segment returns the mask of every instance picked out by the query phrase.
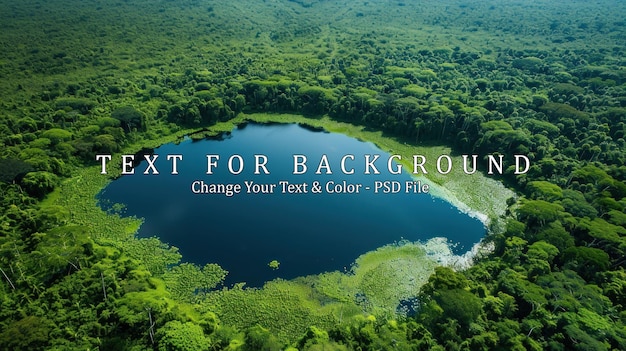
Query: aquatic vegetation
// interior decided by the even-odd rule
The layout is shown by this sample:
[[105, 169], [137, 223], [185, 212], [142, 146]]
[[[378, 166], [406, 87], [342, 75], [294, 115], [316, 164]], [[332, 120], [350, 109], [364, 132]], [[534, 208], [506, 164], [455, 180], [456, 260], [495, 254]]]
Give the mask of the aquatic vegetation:
[[268, 263], [268, 267], [274, 270], [278, 269], [280, 265], [280, 264], [277, 260], [273, 260]]

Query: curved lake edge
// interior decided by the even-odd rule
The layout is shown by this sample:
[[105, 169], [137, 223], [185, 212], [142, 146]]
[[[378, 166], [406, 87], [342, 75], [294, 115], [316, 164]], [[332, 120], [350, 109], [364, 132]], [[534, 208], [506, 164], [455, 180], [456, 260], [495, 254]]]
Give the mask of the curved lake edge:
[[[116, 246], [124, 246], [135, 239], [139, 241], [135, 236], [143, 221], [142, 219], [104, 211], [98, 205], [97, 194], [119, 175], [115, 171], [118, 167], [112, 166], [109, 176], [99, 175], [100, 167], [95, 166], [82, 169], [77, 176], [66, 181], [66, 187], [60, 187], [64, 194], [55, 193], [46, 201], [62, 203], [73, 208], [74, 220], [90, 227], [89, 234], [98, 241], [109, 243], [117, 240]], [[409, 155], [415, 152], [432, 151], [436, 154], [449, 153], [449, 148], [429, 146], [425, 147], [403, 144], [385, 136], [380, 132], [364, 131], [364, 127], [336, 121], [326, 118], [313, 119], [297, 115], [257, 114], [248, 115], [242, 114], [230, 122], [219, 123], [211, 127], [213, 133], [231, 132], [235, 128], [243, 123], [278, 123], [282, 124], [293, 123], [305, 124], [314, 128], [339, 133], [364, 141], [372, 142], [383, 151]], [[506, 210], [506, 201], [511, 193], [508, 189], [502, 197], [488, 196], [489, 202], [473, 201], [474, 204], [483, 204], [499, 203], [503, 210], [496, 212], [498, 206], [473, 206], [464, 204], [471, 203], [460, 199], [471, 199], [469, 192], [465, 191], [458, 197], [446, 186], [454, 183], [449, 176], [442, 182], [432, 182], [433, 193], [468, 214], [497, 220]], [[461, 268], [466, 267], [476, 252], [488, 250], [478, 242], [473, 249], [461, 256], [456, 256], [450, 253], [448, 248], [435, 245], [439, 249], [428, 249], [428, 257], [436, 262]], [[126, 149], [123, 153], [139, 152], [143, 149], [155, 148], [164, 144], [181, 142], [187, 135], [194, 133], [198, 129], [187, 129], [155, 140], [142, 142]], [[506, 190], [502, 184], [486, 177], [480, 176], [488, 184], [497, 183], [498, 188]], [[456, 182], [456, 189], [463, 189], [463, 182]], [[494, 230], [495, 226], [489, 225], [487, 235]], [[140, 254], [138, 259], [150, 259]], [[402, 148], [406, 148], [405, 152], [397, 152]], [[469, 178], [466, 174], [460, 179]]]
[[[381, 314], [396, 313], [390, 309], [393, 304], [413, 296], [403, 296], [397, 287], [409, 280], [413, 282], [412, 293], [426, 282], [436, 266], [443, 265], [458, 269], [464, 269], [471, 265], [475, 256], [483, 252], [489, 252], [492, 246], [482, 240], [463, 255], [453, 255], [444, 238], [434, 238], [424, 243], [393, 243], [363, 254], [355, 258], [350, 271], [335, 271], [302, 278], [313, 280], [318, 287], [328, 274], [340, 276], [339, 281], [331, 282], [330, 291], [338, 290], [341, 295], [337, 298], [334, 294], [322, 291], [323, 298], [335, 301], [332, 305], [318, 301], [316, 297], [320, 292], [319, 288], [312, 288], [310, 282], [301, 283], [299, 278], [287, 281], [280, 279], [269, 281], [261, 288], [246, 288], [242, 291], [243, 284], [227, 289], [219, 288], [202, 299], [207, 304], [226, 305], [235, 299], [246, 298], [247, 294], [266, 295], [271, 299], [277, 288], [294, 292], [314, 289], [315, 293], [308, 293], [302, 298], [306, 305], [316, 306], [317, 314], [331, 313], [335, 315], [344, 314], [346, 301], [353, 301], [353, 297], [346, 300], [346, 294], [354, 293], [356, 287], [339, 285], [353, 274], [352, 270], [366, 257], [371, 257], [381, 250], [387, 250], [388, 255], [378, 258], [381, 267], [393, 266], [394, 272], [402, 272], [389, 285], [379, 287], [371, 294], [389, 297], [392, 302], [386, 302], [387, 309], [382, 308]], [[80, 168], [73, 177], [66, 180], [43, 202], [52, 205], [61, 205], [68, 208], [72, 215], [71, 222], [85, 227], [88, 236], [98, 244], [108, 247], [106, 251], [114, 255], [122, 253], [128, 257], [142, 262], [157, 280], [174, 266], [184, 262], [177, 249], [154, 239], [141, 239], [136, 235], [143, 222], [141, 218], [124, 216], [120, 213], [105, 211], [99, 206], [97, 196], [119, 173], [114, 165], [117, 154], [113, 157], [110, 175], [100, 175], [101, 166]], [[388, 152], [401, 144], [383, 137], [381, 133], [363, 131], [364, 127], [334, 121], [327, 118], [312, 119], [296, 115], [242, 114], [232, 121], [220, 123], [211, 128], [216, 132], [230, 132], [240, 124], [248, 122], [303, 123], [332, 132], [340, 133], [376, 144], [382, 150]], [[198, 129], [186, 129], [154, 140], [138, 143], [125, 149], [123, 153], [128, 154], [148, 148], [155, 148], [168, 143], [177, 143]], [[419, 254], [403, 261], [403, 250], [419, 246]], [[446, 197], [447, 202], [458, 204], [466, 203], [459, 200], [472, 194], [466, 191], [460, 196]], [[222, 312], [224, 320], [232, 320], [235, 326], [238, 319], [227, 307]], [[499, 197], [503, 210], [495, 219], [506, 211], [506, 200], [512, 192], [506, 189], [506, 196]], [[476, 210], [474, 206], [467, 205], [467, 210], [482, 214], [490, 212]], [[499, 230], [492, 224], [487, 229], [487, 236]], [[373, 272], [379, 276], [388, 278], [387, 273]], [[373, 273], [361, 267], [361, 272]], [[414, 274], [407, 280], [407, 272]], [[461, 182], [455, 187], [463, 189]], [[490, 201], [495, 202], [496, 197], [490, 197]], [[420, 147], [410, 146], [412, 151]], [[505, 187], [498, 182], [500, 189]], [[444, 146], [438, 150], [447, 150]], [[499, 213], [494, 211], [492, 206], [492, 214]], [[398, 265], [399, 260], [405, 264]]]
[[[190, 137], [193, 141], [221, 139], [239, 127], [248, 123], [263, 124], [297, 124], [313, 131], [343, 134], [364, 142], [369, 142], [385, 152], [402, 155], [402, 159], [399, 163], [406, 169], [411, 169], [412, 154], [418, 154], [427, 156], [426, 169], [435, 169], [434, 162], [439, 155], [450, 155], [455, 163], [460, 162], [461, 157], [453, 153], [450, 147], [436, 144], [422, 145], [400, 141], [395, 137], [386, 135], [381, 131], [372, 131], [363, 126], [335, 120], [327, 116], [314, 117], [292, 114], [264, 113], [241, 113], [233, 119], [200, 128], [183, 129], [174, 134], [127, 147], [129, 151], [138, 153], [144, 150], [152, 150], [169, 143], [177, 144]], [[504, 218], [508, 207], [506, 203], [508, 199], [515, 196], [514, 192], [504, 186], [502, 182], [488, 177], [479, 171], [471, 175], [464, 174], [459, 167], [454, 167], [449, 175], [441, 175], [431, 171], [428, 175], [410, 175], [417, 180], [427, 180], [430, 187], [430, 194], [449, 203], [463, 213], [481, 221], [487, 229], [487, 236], [491, 233], [501, 233], [504, 229]], [[488, 247], [481, 247], [482, 240], [466, 253], [488, 251]], [[440, 254], [446, 262], [462, 260], [451, 256], [444, 249]], [[113, 180], [120, 176], [118, 167], [111, 167], [113, 171], [110, 179]]]

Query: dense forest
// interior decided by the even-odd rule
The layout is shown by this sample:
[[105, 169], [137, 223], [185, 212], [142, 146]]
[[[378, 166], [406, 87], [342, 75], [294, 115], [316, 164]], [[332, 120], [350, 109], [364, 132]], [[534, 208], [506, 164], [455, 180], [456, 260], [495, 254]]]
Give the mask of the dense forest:
[[[329, 0], [190, 0], [122, 1], [0, 0], [0, 289], [0, 349], [13, 350], [396, 350], [626, 350], [626, 21], [626, 3], [614, 0], [582, 1], [515, 0], [367, 1]], [[323, 117], [384, 132], [386, 137], [415, 145], [449, 145], [455, 152], [525, 154], [533, 160], [529, 173], [516, 176], [511, 168], [499, 179], [520, 196], [510, 199], [505, 228], [491, 230], [485, 240], [495, 248], [464, 271], [438, 265], [422, 287], [412, 293], [418, 302], [414, 313], [389, 313], [384, 294], [362, 292], [380, 290], [393, 265], [380, 264], [377, 275], [367, 274], [354, 286], [338, 291], [348, 278], [331, 272], [312, 278], [270, 282], [260, 289], [221, 286], [226, 272], [215, 263], [200, 267], [184, 262], [177, 250], [155, 239], [134, 239], [131, 226], [115, 213], [105, 214], [120, 227], [98, 225], [89, 202], [63, 201], [73, 186], [102, 186], [84, 171], [97, 166], [95, 154], [131, 153], [238, 118], [256, 112], [301, 114], [313, 120]], [[418, 248], [405, 247], [407, 259]]]

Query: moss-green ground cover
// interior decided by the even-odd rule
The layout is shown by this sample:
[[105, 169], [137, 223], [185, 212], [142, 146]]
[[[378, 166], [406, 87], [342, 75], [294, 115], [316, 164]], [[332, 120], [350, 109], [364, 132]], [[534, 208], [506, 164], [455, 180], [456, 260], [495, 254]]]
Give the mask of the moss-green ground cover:
[[[116, 174], [112, 166], [109, 176], [100, 174], [100, 165], [82, 169], [77, 175], [67, 180], [44, 202], [44, 206], [60, 205], [68, 208], [72, 222], [86, 226], [88, 235], [98, 243], [113, 246], [141, 261], [152, 274], [165, 279], [170, 293], [180, 299], [198, 304], [200, 310], [215, 311], [226, 324], [245, 328], [259, 324], [269, 329], [282, 339], [291, 340], [310, 324], [329, 328], [338, 322], [349, 321], [351, 317], [364, 313], [388, 317], [404, 313], [396, 310], [400, 302], [415, 297], [421, 287], [432, 273], [442, 256], [450, 257], [444, 246], [437, 247], [407, 242], [392, 244], [364, 254], [342, 272], [336, 271], [296, 279], [292, 281], [277, 280], [267, 283], [262, 289], [249, 289], [239, 286], [229, 289], [225, 288], [199, 295], [194, 293], [201, 278], [194, 278], [194, 272], [201, 269], [184, 264], [185, 270], [172, 270], [171, 265], [185, 260], [174, 247], [170, 247], [155, 238], [136, 238], [134, 234], [141, 224], [142, 219], [124, 216], [123, 205], [115, 206], [118, 210], [103, 211], [98, 205], [96, 196]], [[440, 155], [450, 153], [450, 148], [439, 146], [415, 146], [351, 124], [334, 121], [326, 117], [314, 118], [288, 114], [240, 114], [235, 119], [217, 124], [199, 132], [212, 135], [231, 131], [236, 125], [247, 122], [264, 123], [301, 123], [374, 143], [385, 151], [401, 155], [404, 161], [411, 160], [414, 153], [428, 158], [427, 169], [434, 169], [434, 159]], [[431, 182], [434, 195], [440, 196], [467, 211], [494, 218], [503, 214], [506, 200], [511, 193], [498, 182], [480, 174], [469, 176], [457, 171], [444, 177], [430, 173], [427, 181]], [[197, 131], [189, 129], [146, 143], [137, 143], [126, 148], [125, 153], [131, 153], [146, 147], [157, 147], [162, 144], [179, 140], [183, 136]], [[483, 193], [501, 195], [491, 196], [475, 195]], [[460, 160], [454, 155], [454, 163]], [[410, 164], [402, 163], [411, 170]]]

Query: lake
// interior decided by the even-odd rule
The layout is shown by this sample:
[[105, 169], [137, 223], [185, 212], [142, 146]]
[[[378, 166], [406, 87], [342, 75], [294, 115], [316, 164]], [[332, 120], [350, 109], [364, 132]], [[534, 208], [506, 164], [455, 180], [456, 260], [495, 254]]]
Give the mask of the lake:
[[[225, 284], [244, 282], [249, 286], [262, 286], [264, 282], [278, 277], [287, 279], [334, 270], [349, 270], [351, 263], [360, 255], [384, 245], [402, 240], [425, 241], [434, 237], [446, 237], [453, 246], [453, 252], [461, 254], [467, 251], [485, 235], [486, 229], [480, 221], [461, 212], [450, 204], [427, 193], [406, 192], [405, 185], [413, 180], [408, 173], [391, 174], [387, 165], [389, 154], [368, 143], [340, 134], [313, 130], [294, 124], [246, 124], [217, 139], [194, 141], [187, 139], [178, 144], [166, 144], [152, 151], [160, 157], [153, 161], [154, 169], [145, 161], [138, 164], [133, 175], [124, 175], [109, 184], [99, 195], [100, 204], [105, 209], [118, 202], [126, 205], [123, 215], [141, 217], [144, 221], [137, 234], [141, 237], [157, 237], [180, 250], [184, 261], [198, 264], [217, 263], [229, 272]], [[241, 191], [235, 194], [209, 193], [209, 185], [239, 184]], [[272, 193], [248, 194], [246, 183], [274, 184]], [[358, 193], [327, 193], [344, 182], [361, 186]], [[382, 193], [386, 188], [374, 189], [377, 182], [397, 182], [402, 188], [398, 193]], [[381, 156], [373, 164], [381, 174], [366, 174], [366, 154], [372, 160], [375, 154]], [[307, 172], [301, 167], [294, 170], [294, 154], [307, 157]], [[173, 160], [167, 160], [167, 155], [183, 155], [176, 163], [177, 175], [172, 175]], [[280, 264], [278, 269], [272, 269], [267, 264], [276, 259]], [[322, 187], [319, 193], [313, 191], [315, 181]], [[160, 174], [142, 174], [156, 169]], [[212, 174], [207, 174], [210, 162], [214, 164], [211, 168]], [[327, 164], [322, 163], [323, 155], [327, 156]], [[266, 167], [255, 167], [255, 161]], [[206, 155], [220, 155], [210, 159]], [[344, 157], [344, 170], [340, 165]], [[345, 159], [346, 154], [355, 156]]]

